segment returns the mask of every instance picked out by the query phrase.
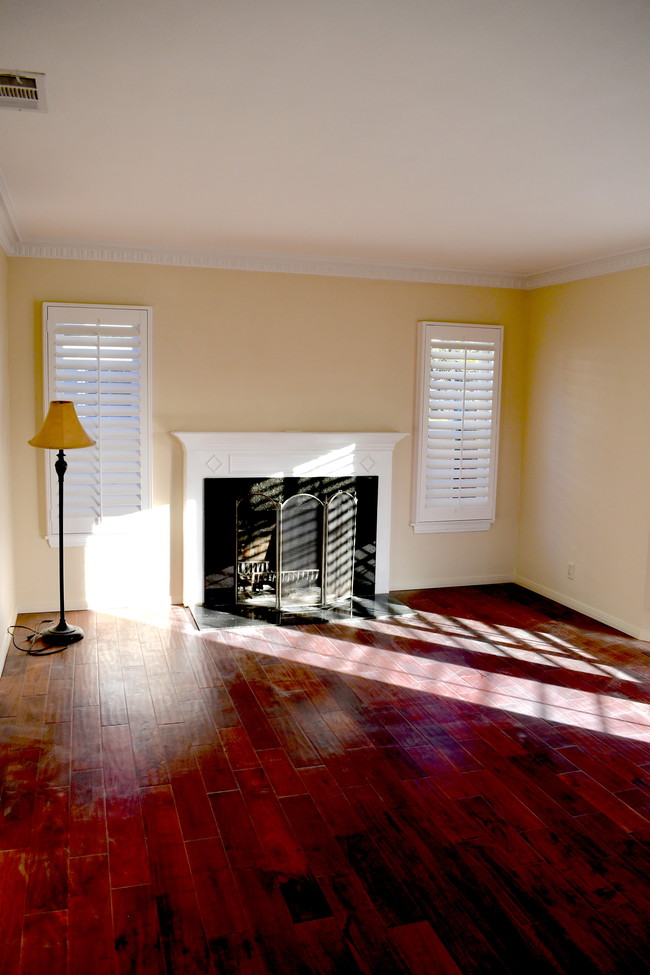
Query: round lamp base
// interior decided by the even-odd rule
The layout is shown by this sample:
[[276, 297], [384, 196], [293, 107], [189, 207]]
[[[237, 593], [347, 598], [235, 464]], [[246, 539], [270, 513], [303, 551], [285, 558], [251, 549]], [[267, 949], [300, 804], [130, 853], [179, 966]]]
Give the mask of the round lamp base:
[[60, 623], [44, 630], [39, 634], [39, 638], [48, 644], [69, 644], [80, 640], [84, 638], [84, 631], [79, 627], [70, 625], [66, 623], [62, 627]]

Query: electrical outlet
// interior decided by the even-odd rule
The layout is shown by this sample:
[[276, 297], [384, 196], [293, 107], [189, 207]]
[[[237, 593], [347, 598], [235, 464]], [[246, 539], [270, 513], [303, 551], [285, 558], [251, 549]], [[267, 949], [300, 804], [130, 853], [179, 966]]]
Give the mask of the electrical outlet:
[[572, 580], [575, 578], [575, 562], [568, 562], [567, 571], [567, 577]]

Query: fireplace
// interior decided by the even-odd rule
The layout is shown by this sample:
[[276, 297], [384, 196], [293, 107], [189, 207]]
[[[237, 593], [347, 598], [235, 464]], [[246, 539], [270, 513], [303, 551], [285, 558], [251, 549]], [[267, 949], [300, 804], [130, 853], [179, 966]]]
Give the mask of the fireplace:
[[208, 433], [176, 432], [185, 452], [183, 557], [184, 561], [184, 602], [203, 620], [218, 612], [279, 622], [292, 614], [319, 613], [342, 607], [347, 612], [388, 593], [392, 460], [393, 449], [404, 434], [356, 433]]

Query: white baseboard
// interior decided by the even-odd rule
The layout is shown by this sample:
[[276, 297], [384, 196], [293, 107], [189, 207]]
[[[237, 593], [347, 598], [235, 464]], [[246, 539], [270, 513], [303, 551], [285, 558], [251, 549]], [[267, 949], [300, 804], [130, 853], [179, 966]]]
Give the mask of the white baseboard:
[[[43, 603], [24, 603], [19, 605], [17, 613], [34, 614], [40, 614], [47, 617], [54, 616], [58, 618], [60, 610], [58, 606], [50, 610], [43, 609]], [[90, 608], [88, 604], [84, 601], [80, 601], [68, 606], [66, 603], [65, 610], [66, 614], [77, 611], [86, 610]]]
[[438, 578], [427, 580], [418, 579], [410, 581], [402, 581], [395, 585], [391, 585], [391, 591], [395, 592], [422, 589], [432, 589], [450, 587], [474, 586], [506, 583], [513, 582], [512, 574], [501, 574], [497, 575], [490, 575]]
[[597, 608], [570, 597], [563, 593], [548, 588], [522, 576], [515, 576], [514, 583], [577, 611], [637, 639], [649, 639], [650, 635], [646, 633], [637, 626], [632, 624], [628, 621], [611, 615]]
[[[99, 605], [83, 600], [74, 601], [72, 605], [65, 605], [66, 615], [77, 611], [93, 610], [99, 612], [116, 612], [127, 609], [131, 611], [140, 609], [144, 611], [150, 609], [159, 610], [172, 606], [172, 601], [169, 595], [157, 601], [125, 605]], [[25, 603], [19, 606], [18, 613], [40, 614], [45, 617], [55, 616], [58, 620], [60, 609], [44, 610], [42, 604]]]

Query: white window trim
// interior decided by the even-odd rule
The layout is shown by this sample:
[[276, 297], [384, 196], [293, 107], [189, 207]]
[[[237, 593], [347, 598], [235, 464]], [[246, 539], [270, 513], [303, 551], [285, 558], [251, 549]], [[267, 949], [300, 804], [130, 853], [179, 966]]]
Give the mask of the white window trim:
[[[502, 373], [503, 326], [432, 321], [419, 321], [418, 326], [418, 358], [416, 391], [414, 472], [413, 483], [413, 519], [411, 523], [414, 533], [424, 533], [482, 531], [488, 530], [495, 521], [500, 408]], [[481, 517], [472, 512], [470, 504], [447, 505], [444, 509], [426, 504], [427, 451], [429, 426], [430, 373], [430, 344], [433, 335], [442, 339], [469, 341], [490, 335], [495, 343], [495, 356], [494, 367], [495, 379], [492, 406], [491, 437], [491, 466], [488, 493], [488, 502], [482, 506]]]
[[[146, 350], [141, 362], [145, 369], [141, 402], [141, 436], [140, 441], [142, 472], [141, 483], [141, 511], [147, 511], [153, 507], [152, 490], [152, 399], [151, 391], [152, 357], [152, 306], [115, 305], [60, 302], [43, 302], [42, 309], [44, 416], [47, 412], [50, 400], [57, 398], [55, 387], [54, 353], [52, 346], [52, 336], [58, 309], [65, 310], [67, 315], [60, 314], [59, 323], [74, 324], [76, 318], [80, 323], [83, 319], [100, 324], [110, 324], [110, 314], [116, 312], [133, 312], [145, 316], [143, 328], [146, 335]], [[48, 528], [45, 537], [52, 548], [59, 548], [58, 521], [58, 479], [54, 470], [56, 451], [44, 451], [46, 458], [45, 472], [46, 494], [46, 519]], [[104, 534], [119, 535], [132, 535], [136, 529], [132, 524], [127, 529], [120, 518], [118, 527], [108, 524], [109, 519], [104, 521], [92, 531], [71, 532], [66, 530], [64, 518], [64, 534], [63, 539], [65, 547], [82, 547], [99, 531]], [[70, 452], [66, 452], [66, 459], [70, 464]]]

